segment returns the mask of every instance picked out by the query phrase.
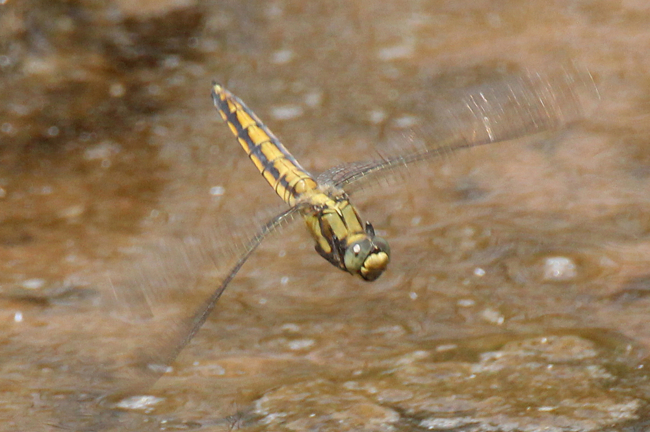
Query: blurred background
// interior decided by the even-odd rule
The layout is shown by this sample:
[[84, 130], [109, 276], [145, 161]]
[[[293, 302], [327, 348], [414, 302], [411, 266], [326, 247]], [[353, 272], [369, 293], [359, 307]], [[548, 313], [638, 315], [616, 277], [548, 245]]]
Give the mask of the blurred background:
[[[33, 0], [0, 0], [0, 420], [0, 430], [136, 430], [412, 431], [460, 429], [470, 431], [550, 431], [643, 430], [650, 419], [647, 402], [650, 385], [645, 368], [649, 345], [650, 277], [650, 144], [650, 5], [643, 0], [561, 1], [391, 0], [387, 1]], [[361, 212], [391, 243], [393, 258], [388, 273], [370, 285], [333, 268], [313, 251], [312, 241], [299, 222], [267, 240], [230, 285], [210, 319], [170, 367], [160, 371], [140, 370], [130, 360], [141, 353], [173, 352], [173, 321], [117, 321], [105, 305], [113, 289], [106, 272], [128, 278], [151, 258], [149, 245], [162, 244], [173, 256], [173, 241], [200, 227], [214, 227], [213, 241], [226, 244], [247, 234], [281, 206], [215, 112], [210, 97], [210, 82], [218, 80], [249, 104], [307, 169], [314, 172], [400, 148], [391, 131], [437, 121], [424, 107], [434, 95], [530, 71], [550, 70], [574, 62], [590, 70], [602, 98], [584, 120], [557, 134], [473, 149], [428, 164], [395, 182], [355, 196]], [[194, 275], [202, 280], [201, 299], [214, 288], [208, 276]], [[191, 314], [196, 305], [177, 301], [179, 317]], [[235, 255], [226, 254], [216, 267], [227, 267]]]

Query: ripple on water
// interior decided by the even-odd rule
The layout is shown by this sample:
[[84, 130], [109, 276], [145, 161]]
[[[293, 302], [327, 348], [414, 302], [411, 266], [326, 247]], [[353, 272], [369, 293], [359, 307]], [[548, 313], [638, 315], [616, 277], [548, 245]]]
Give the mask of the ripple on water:
[[435, 361], [436, 353], [422, 350], [396, 357], [393, 364], [343, 382], [321, 378], [286, 385], [269, 392], [256, 402], [254, 412], [266, 428], [270, 426], [277, 430], [322, 430], [326, 431], [379, 430], [395, 430], [415, 424], [426, 429], [452, 429], [460, 427], [470, 431], [500, 430], [557, 430], [590, 431], [637, 418], [637, 413], [643, 402], [623, 391], [618, 391], [613, 384], [619, 379], [608, 371], [595, 343], [575, 335], [556, 336], [550, 335], [508, 342], [499, 349], [478, 353], [477, 361]]

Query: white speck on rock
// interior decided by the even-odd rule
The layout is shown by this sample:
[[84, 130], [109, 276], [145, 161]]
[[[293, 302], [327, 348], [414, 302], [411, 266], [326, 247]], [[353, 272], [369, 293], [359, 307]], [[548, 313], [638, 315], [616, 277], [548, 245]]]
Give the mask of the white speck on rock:
[[163, 401], [165, 399], [152, 396], [135, 396], [124, 399], [117, 403], [118, 408], [126, 409], [141, 410], [150, 408], [155, 405]]
[[544, 260], [543, 279], [547, 281], [568, 281], [576, 278], [578, 274], [577, 266], [573, 260], [567, 257], [558, 256], [556, 257], [549, 257]]
[[297, 339], [299, 340], [294, 340], [289, 342], [288, 345], [291, 350], [300, 350], [308, 348], [314, 345], [315, 341], [312, 339]]
[[21, 286], [26, 289], [36, 290], [39, 289], [43, 288], [46, 282], [44, 279], [36, 278], [32, 278], [34, 279], [29, 279], [22, 282]]
[[488, 308], [481, 312], [481, 317], [492, 324], [501, 325], [504, 323], [505, 319], [503, 315], [499, 312], [493, 309], [489, 308]]
[[294, 58], [295, 54], [292, 50], [288, 49], [279, 50], [274, 52], [271, 57], [271, 62], [275, 64], [285, 64], [289, 62]]
[[406, 44], [396, 45], [392, 46], [383, 48], [378, 51], [378, 58], [384, 61], [388, 61], [408, 58], [412, 56], [414, 52], [414, 47], [412, 43], [404, 43]]
[[282, 106], [277, 106], [272, 108], [270, 113], [272, 117], [276, 120], [291, 120], [302, 116], [304, 112], [302, 108], [298, 105], [284, 105]]
[[225, 192], [225, 188], [222, 186], [214, 186], [210, 188], [210, 194], [213, 196], [222, 196]]

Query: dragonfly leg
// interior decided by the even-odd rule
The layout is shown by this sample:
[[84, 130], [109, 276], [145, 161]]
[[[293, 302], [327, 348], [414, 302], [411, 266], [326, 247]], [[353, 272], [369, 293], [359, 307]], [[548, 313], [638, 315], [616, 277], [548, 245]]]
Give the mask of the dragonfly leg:
[[371, 238], [375, 237], [375, 233], [374, 228], [370, 222], [368, 221], [366, 221], [365, 226], [365, 230], [366, 232]]

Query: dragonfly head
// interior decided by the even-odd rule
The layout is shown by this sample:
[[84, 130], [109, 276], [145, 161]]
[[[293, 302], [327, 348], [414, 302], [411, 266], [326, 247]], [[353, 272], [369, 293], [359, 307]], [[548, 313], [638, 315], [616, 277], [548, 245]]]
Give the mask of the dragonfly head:
[[353, 274], [357, 274], [366, 281], [374, 281], [384, 272], [389, 262], [390, 248], [386, 240], [369, 232], [361, 238], [349, 244], [345, 251], [344, 260], [344, 264], [347, 271]]

